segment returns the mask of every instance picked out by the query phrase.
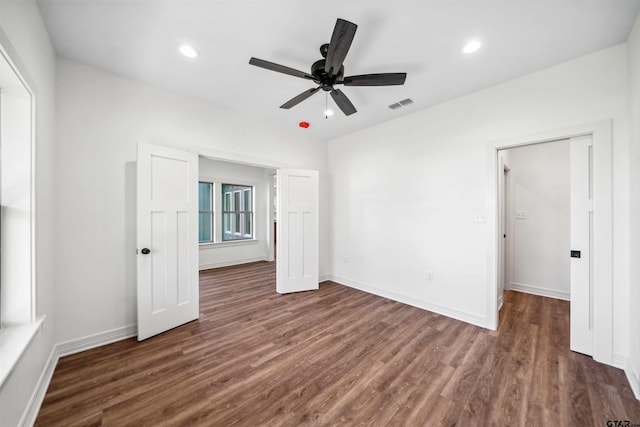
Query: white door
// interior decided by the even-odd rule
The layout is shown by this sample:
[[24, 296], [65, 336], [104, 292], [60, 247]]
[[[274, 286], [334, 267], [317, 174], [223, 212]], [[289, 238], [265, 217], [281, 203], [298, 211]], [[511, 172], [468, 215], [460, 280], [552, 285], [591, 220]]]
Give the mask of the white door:
[[277, 174], [277, 264], [276, 287], [277, 293], [288, 293], [318, 289], [318, 248], [319, 244], [318, 219], [318, 172], [310, 170], [278, 169]]
[[499, 163], [500, 170], [499, 181], [499, 225], [500, 253], [499, 255], [500, 267], [498, 271], [499, 276], [498, 285], [498, 308], [501, 309], [504, 298], [504, 291], [509, 288], [508, 281], [508, 275], [509, 271], [508, 264], [509, 260], [508, 255], [508, 247], [507, 240], [509, 212], [508, 205], [509, 201], [508, 166], [504, 163], [504, 159], [500, 156]]
[[139, 142], [137, 164], [137, 292], [138, 340], [142, 340], [198, 318], [199, 312], [198, 256], [198, 207], [197, 203], [198, 163], [197, 154]]
[[574, 351], [589, 355], [593, 354], [593, 279], [592, 268], [593, 264], [592, 253], [593, 219], [593, 176], [592, 139], [591, 135], [571, 138], [570, 146], [571, 226], [570, 234], [571, 250], [571, 264], [570, 268], [571, 282], [570, 323], [570, 348]]

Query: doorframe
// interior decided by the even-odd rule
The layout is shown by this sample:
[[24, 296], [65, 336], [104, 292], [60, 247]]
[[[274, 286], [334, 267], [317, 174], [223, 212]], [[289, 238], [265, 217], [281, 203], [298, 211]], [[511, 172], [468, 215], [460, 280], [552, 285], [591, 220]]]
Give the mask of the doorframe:
[[273, 262], [275, 259], [276, 232], [273, 225], [276, 224], [276, 215], [273, 214], [276, 209], [275, 197], [277, 196], [275, 184], [277, 170], [276, 168], [276, 173], [267, 172], [267, 180], [269, 181], [268, 192], [268, 228], [267, 232], [268, 240], [268, 254], [267, 261]]
[[612, 207], [612, 119], [605, 120], [527, 135], [488, 142], [487, 151], [487, 255], [486, 328], [496, 330], [498, 326], [498, 292], [500, 276], [498, 271], [499, 266], [499, 208], [498, 186], [500, 170], [498, 156], [498, 150], [542, 143], [592, 134], [593, 142], [594, 204], [594, 266], [593, 271], [594, 303], [593, 359], [613, 366], [613, 283], [612, 279], [613, 269], [612, 236], [613, 232]]

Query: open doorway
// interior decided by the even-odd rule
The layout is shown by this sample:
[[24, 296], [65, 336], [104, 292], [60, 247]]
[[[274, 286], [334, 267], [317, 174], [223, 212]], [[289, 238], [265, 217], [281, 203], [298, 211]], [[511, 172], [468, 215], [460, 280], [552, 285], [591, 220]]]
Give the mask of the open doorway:
[[[264, 238], [260, 260], [267, 260], [274, 241], [271, 231], [273, 209], [271, 205], [273, 189], [271, 182], [272, 169], [276, 169], [278, 184], [279, 242], [275, 289], [279, 294], [318, 289], [318, 213], [319, 209], [318, 172], [313, 170], [292, 169], [243, 161], [237, 156], [221, 155], [209, 155], [197, 149], [187, 151], [141, 142], [138, 146], [137, 173], [137, 252], [138, 340], [142, 340], [199, 318], [199, 289], [198, 272], [202, 267], [198, 237], [210, 240], [203, 242], [216, 250], [233, 250], [246, 245], [260, 248], [257, 225], [261, 225]], [[207, 177], [206, 167], [199, 173], [199, 157], [211, 162], [215, 176], [227, 168], [226, 177]], [[240, 259], [216, 261], [217, 265], [204, 267], [212, 268], [251, 262], [241, 255]], [[243, 181], [246, 177], [231, 177], [240, 169], [239, 165], [255, 174], [252, 181]], [[207, 203], [199, 203], [199, 189], [208, 196]]]
[[260, 261], [274, 261], [274, 239], [273, 216], [274, 209], [273, 180], [276, 169], [236, 163], [199, 156], [199, 270], [209, 269]]
[[[580, 248], [576, 247], [572, 236], [569, 252], [565, 255], [569, 259], [571, 281], [579, 277], [580, 287], [570, 286], [571, 312], [571, 350], [591, 355], [595, 360], [613, 365], [613, 336], [612, 332], [613, 316], [612, 303], [613, 299], [612, 278], [612, 213], [611, 204], [612, 182], [611, 153], [611, 120], [587, 124], [489, 143], [489, 193], [491, 202], [489, 214], [490, 248], [488, 261], [492, 267], [489, 271], [489, 281], [491, 285], [487, 294], [487, 325], [494, 330], [498, 327], [499, 313], [499, 294], [504, 277], [502, 272], [504, 259], [501, 254], [503, 237], [500, 224], [500, 198], [501, 183], [504, 179], [504, 166], [499, 159], [502, 150], [570, 139], [571, 149], [571, 193], [573, 198], [573, 183], [579, 183], [582, 221], [574, 221], [572, 209], [571, 227], [578, 223], [588, 231], [582, 235], [588, 237], [580, 242]], [[513, 211], [511, 215], [512, 221], [527, 221], [530, 212], [524, 211]], [[573, 160], [579, 158], [580, 167], [576, 168]], [[513, 164], [507, 164], [511, 169], [509, 173], [513, 179]], [[574, 155], [574, 142], [578, 155]], [[514, 283], [513, 274], [509, 280]], [[514, 206], [513, 197], [510, 206]], [[576, 269], [582, 270], [577, 274]]]
[[498, 297], [500, 306], [505, 289], [565, 300], [570, 300], [570, 166], [570, 139], [555, 141], [500, 150], [499, 155], [502, 172], [499, 178], [500, 218], [500, 291]]

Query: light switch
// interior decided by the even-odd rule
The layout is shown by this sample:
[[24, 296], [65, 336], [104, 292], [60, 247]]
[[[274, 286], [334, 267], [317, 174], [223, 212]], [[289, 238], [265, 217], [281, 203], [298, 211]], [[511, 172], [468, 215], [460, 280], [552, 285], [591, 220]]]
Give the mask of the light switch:
[[526, 211], [517, 211], [516, 214], [516, 219], [518, 219], [522, 220], [527, 219], [527, 215]]

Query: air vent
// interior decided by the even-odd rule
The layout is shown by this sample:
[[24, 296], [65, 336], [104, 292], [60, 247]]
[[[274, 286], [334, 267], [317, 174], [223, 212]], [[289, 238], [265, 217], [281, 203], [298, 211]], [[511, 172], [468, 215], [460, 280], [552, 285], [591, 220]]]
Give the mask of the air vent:
[[388, 106], [390, 109], [395, 110], [409, 105], [415, 102], [409, 98], [403, 100], [392, 104]]

